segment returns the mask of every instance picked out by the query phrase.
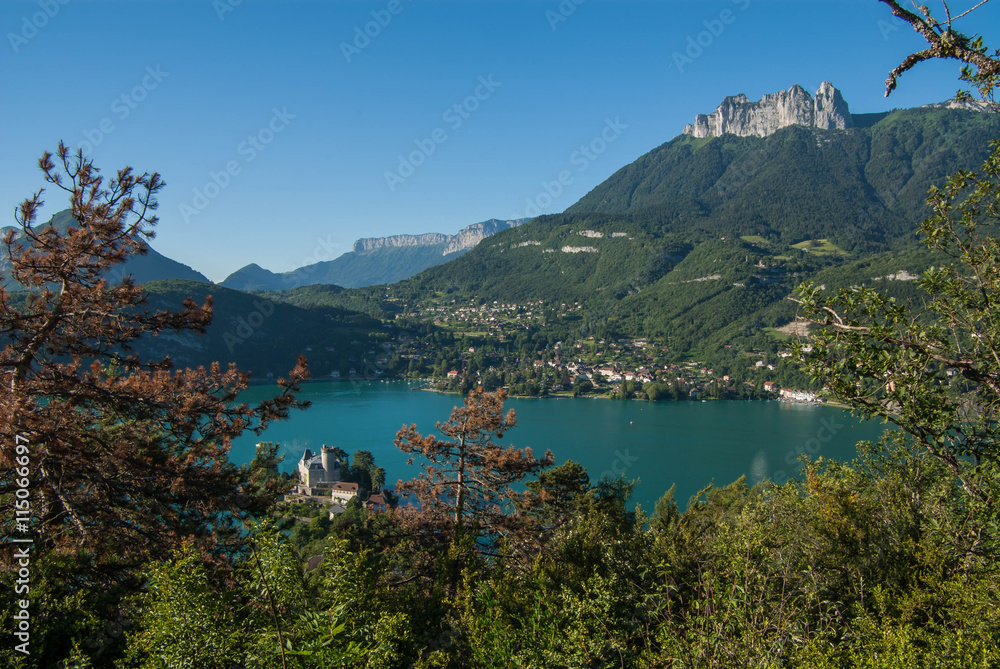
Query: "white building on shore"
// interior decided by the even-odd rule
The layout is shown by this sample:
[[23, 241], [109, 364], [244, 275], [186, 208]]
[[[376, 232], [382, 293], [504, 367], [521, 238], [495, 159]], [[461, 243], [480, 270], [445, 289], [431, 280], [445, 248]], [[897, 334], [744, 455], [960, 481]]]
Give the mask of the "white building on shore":
[[813, 402], [817, 401], [817, 396], [816, 392], [812, 391], [782, 388], [779, 393], [780, 397], [787, 400], [805, 402]]

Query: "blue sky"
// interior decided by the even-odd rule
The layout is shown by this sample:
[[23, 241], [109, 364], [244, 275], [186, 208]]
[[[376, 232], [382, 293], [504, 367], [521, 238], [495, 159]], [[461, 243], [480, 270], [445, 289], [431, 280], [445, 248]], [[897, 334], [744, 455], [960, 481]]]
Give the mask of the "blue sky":
[[[680, 133], [697, 113], [711, 113], [725, 95], [745, 93], [752, 99], [799, 83], [812, 93], [824, 79], [834, 82], [855, 112], [871, 112], [947, 100], [958, 87], [958, 64], [930, 63], [906, 75], [890, 99], [883, 98], [885, 76], [905, 55], [923, 46], [919, 37], [875, 0], [645, 0], [461, 0], [302, 1], [254, 0], [5, 0], [0, 6], [0, 114], [4, 120], [0, 137], [0, 201], [7, 226], [17, 203], [43, 185], [35, 161], [60, 140], [86, 149], [106, 174], [124, 165], [161, 173], [166, 180], [154, 248], [218, 280], [251, 261], [276, 272], [339, 256], [359, 237], [428, 232], [450, 233], [481, 220], [562, 211], [619, 168]], [[1000, 7], [990, 4], [958, 26], [991, 38], [1000, 24]], [[570, 169], [573, 181], [550, 199], [544, 185]], [[65, 197], [49, 190], [45, 216], [66, 207]], [[955, 13], [975, 3], [952, 2]], [[579, 152], [591, 143], [602, 151]]]

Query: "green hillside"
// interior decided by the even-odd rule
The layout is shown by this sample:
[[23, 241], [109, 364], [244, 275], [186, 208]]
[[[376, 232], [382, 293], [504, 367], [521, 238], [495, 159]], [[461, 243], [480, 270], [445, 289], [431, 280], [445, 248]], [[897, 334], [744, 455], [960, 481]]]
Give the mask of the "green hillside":
[[646, 224], [668, 220], [686, 227], [697, 226], [726, 234], [756, 235], [790, 244], [823, 237], [849, 252], [862, 252], [896, 247], [909, 241], [914, 223], [923, 217], [927, 189], [952, 172], [977, 166], [985, 156], [989, 140], [998, 136], [1000, 122], [995, 115], [944, 109], [912, 109], [893, 112], [869, 127], [834, 132], [796, 126], [785, 128], [766, 138], [725, 136], [703, 140], [681, 135], [621, 169], [566, 211], [573, 214], [597, 212], [629, 216]]
[[343, 255], [334, 260], [310, 266], [314, 270], [303, 274], [300, 285], [306, 285], [316, 283], [341, 285], [348, 288], [383, 283], [391, 283], [408, 278], [425, 269], [447, 261], [448, 257], [443, 255], [446, 244], [423, 246], [385, 247], [362, 253], [352, 252]]
[[293, 367], [299, 354], [307, 355], [314, 379], [327, 378], [335, 369], [346, 379], [352, 367], [362, 373], [370, 351], [386, 336], [379, 321], [358, 312], [329, 306], [302, 307], [199, 282], [172, 280], [146, 283], [150, 307], [177, 310], [189, 295], [200, 304], [208, 294], [215, 300], [213, 321], [204, 335], [189, 333], [169, 333], [143, 340], [140, 353], [149, 357], [170, 356], [177, 367], [192, 367], [218, 361], [224, 364], [235, 362], [241, 369], [251, 371], [256, 379], [282, 376]]
[[367, 290], [349, 290], [336, 285], [315, 284], [284, 291], [264, 291], [261, 295], [270, 299], [281, 301], [306, 309], [325, 308], [332, 308], [365, 314], [375, 319], [386, 320], [394, 318], [400, 310], [398, 305], [384, 298], [382, 286]]

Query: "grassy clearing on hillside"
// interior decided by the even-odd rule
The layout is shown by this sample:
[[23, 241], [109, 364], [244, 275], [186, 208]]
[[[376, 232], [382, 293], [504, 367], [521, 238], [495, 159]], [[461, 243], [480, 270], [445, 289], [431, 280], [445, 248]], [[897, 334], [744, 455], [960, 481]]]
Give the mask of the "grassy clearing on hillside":
[[681, 135], [679, 143], [685, 143], [690, 145], [695, 152], [707, 145], [715, 138], [711, 137], [699, 138], [689, 135]]
[[782, 342], [788, 341], [792, 339], [791, 335], [785, 332], [782, 332], [777, 329], [773, 327], [767, 327], [762, 331], [769, 337], [777, 341]]
[[833, 255], [848, 256], [849, 254], [845, 251], [825, 238], [806, 240], [793, 245], [791, 247], [817, 255]]

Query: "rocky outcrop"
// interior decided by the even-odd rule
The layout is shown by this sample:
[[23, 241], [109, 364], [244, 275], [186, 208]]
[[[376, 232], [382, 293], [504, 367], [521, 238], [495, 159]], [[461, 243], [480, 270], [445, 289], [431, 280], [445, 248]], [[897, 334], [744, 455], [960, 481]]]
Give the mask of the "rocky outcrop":
[[449, 238], [443, 253], [445, 255], [467, 250], [475, 246], [484, 239], [500, 231], [517, 226], [527, 219], [508, 220], [490, 219], [490, 220], [468, 226]]
[[960, 109], [965, 111], [982, 112], [986, 113], [999, 111], [989, 102], [983, 100], [969, 99], [963, 100], [951, 99], [947, 101], [933, 104], [923, 105], [924, 108]]
[[829, 82], [823, 82], [813, 98], [798, 84], [786, 90], [763, 96], [759, 102], [750, 101], [745, 94], [726, 97], [713, 114], [697, 115], [694, 123], [685, 127], [683, 133], [699, 138], [716, 137], [726, 134], [765, 137], [787, 126], [800, 125], [825, 129], [845, 129], [853, 126], [853, 120], [847, 104], [839, 91]]

